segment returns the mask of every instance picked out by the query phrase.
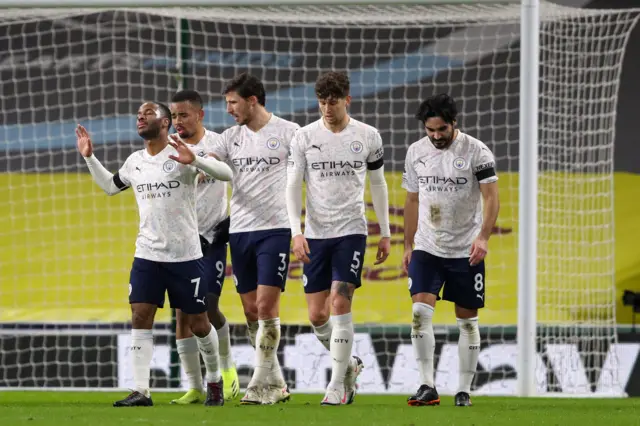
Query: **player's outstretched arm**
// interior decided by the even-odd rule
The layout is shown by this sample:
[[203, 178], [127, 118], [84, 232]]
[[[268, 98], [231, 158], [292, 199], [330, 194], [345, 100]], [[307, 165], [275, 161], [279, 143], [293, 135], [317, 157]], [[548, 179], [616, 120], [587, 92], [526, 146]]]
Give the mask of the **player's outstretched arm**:
[[83, 157], [94, 180], [107, 195], [114, 195], [128, 188], [128, 185], [123, 182], [118, 173], [113, 174], [107, 170], [93, 154], [93, 149], [91, 139], [87, 130], [79, 124], [76, 129], [77, 145], [78, 150]]
[[373, 206], [381, 231], [381, 240], [379, 243], [375, 264], [381, 264], [386, 260], [390, 252], [390, 233], [389, 212], [388, 189], [384, 173], [384, 166], [380, 164], [380, 167], [369, 171], [370, 188]]
[[169, 155], [169, 158], [186, 165], [192, 165], [201, 170], [215, 179], [222, 181], [229, 181], [233, 178], [233, 173], [230, 167], [225, 163], [211, 156], [205, 157], [196, 156], [190, 148], [176, 135], [171, 135], [169, 143], [177, 150], [178, 156]]
[[496, 181], [488, 183], [480, 183], [479, 185], [483, 200], [483, 218], [482, 227], [480, 233], [472, 245], [469, 262], [472, 266], [481, 262], [485, 257], [488, 251], [488, 240], [496, 223], [499, 211], [499, 204], [498, 185]]

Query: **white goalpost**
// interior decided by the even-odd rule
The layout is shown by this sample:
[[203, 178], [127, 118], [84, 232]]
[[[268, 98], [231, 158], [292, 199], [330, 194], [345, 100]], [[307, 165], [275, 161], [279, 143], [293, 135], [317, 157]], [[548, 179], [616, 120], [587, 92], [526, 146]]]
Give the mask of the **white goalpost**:
[[[385, 265], [373, 267], [378, 228], [370, 210], [370, 239], [362, 288], [353, 303], [357, 337], [354, 348], [366, 366], [361, 378], [361, 392], [403, 394], [415, 391], [417, 372], [410, 341], [411, 307], [406, 277], [401, 270], [404, 192], [399, 186], [406, 149], [424, 135], [413, 114], [423, 98], [447, 91], [458, 101], [459, 128], [485, 142], [496, 155], [502, 206], [487, 258], [487, 307], [480, 312], [482, 347], [472, 393], [488, 395], [623, 396], [638, 350], [617, 341], [614, 264], [613, 160], [616, 108], [625, 51], [640, 10], [574, 9], [543, 1], [332, 0], [328, 1], [274, 0], [198, 1], [132, 0], [23, 0], [19, 4], [0, 0], [0, 167], [0, 213], [5, 225], [0, 232], [0, 389], [118, 389], [130, 386], [131, 374], [126, 352], [129, 341], [128, 277], [139, 216], [131, 193], [106, 198], [95, 186], [75, 148], [74, 125], [81, 122], [92, 134], [98, 157], [113, 172], [140, 146], [132, 115], [144, 99], [166, 102], [181, 88], [199, 90], [205, 101], [205, 126], [218, 132], [232, 125], [221, 95], [223, 83], [244, 70], [261, 77], [267, 91], [267, 109], [303, 126], [319, 117], [313, 86], [318, 74], [331, 69], [348, 70], [352, 87], [352, 116], [380, 129], [384, 144], [392, 223], [392, 254]], [[321, 392], [326, 386], [330, 357], [309, 329], [301, 281], [301, 263], [292, 262], [282, 304], [282, 343], [278, 354], [290, 387], [297, 392]], [[458, 378], [457, 329], [452, 304], [439, 302], [433, 319], [436, 332], [436, 386], [441, 394], [455, 394]], [[152, 377], [154, 389], [177, 389], [184, 383], [173, 346], [169, 306], [158, 312]], [[253, 351], [245, 334], [244, 317], [228, 268], [220, 306], [232, 325], [233, 354], [244, 385], [253, 363]]]
[[519, 137], [519, 212], [518, 221], [519, 225], [518, 240], [518, 311], [517, 334], [517, 365], [518, 385], [517, 392], [519, 396], [535, 396], [537, 386], [535, 374], [536, 370], [537, 338], [536, 332], [537, 246], [538, 146], [538, 105], [537, 100], [539, 96], [539, 37], [540, 31], [539, 0], [522, 0], [520, 32], [521, 48], [520, 62]]

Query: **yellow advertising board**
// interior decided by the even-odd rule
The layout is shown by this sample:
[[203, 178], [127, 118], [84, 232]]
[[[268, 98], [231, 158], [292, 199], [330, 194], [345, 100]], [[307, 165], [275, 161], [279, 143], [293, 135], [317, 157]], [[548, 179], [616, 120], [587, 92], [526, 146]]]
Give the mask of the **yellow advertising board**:
[[[0, 212], [3, 228], [0, 244], [0, 321], [106, 321], [128, 321], [130, 314], [127, 302], [129, 274], [137, 229], [137, 211], [131, 190], [112, 198], [103, 194], [86, 174], [0, 174]], [[635, 204], [640, 194], [640, 176], [620, 173], [615, 175], [615, 244], [607, 201], [607, 191], [597, 179], [574, 179], [559, 176], [541, 177], [541, 200], [539, 236], [540, 257], [538, 261], [539, 282], [538, 319], [553, 322], [587, 321], [609, 316], [614, 308], [610, 302], [613, 285], [611, 272], [615, 272], [618, 323], [631, 323], [631, 310], [618, 303], [623, 289], [640, 290], [640, 255], [636, 249], [640, 226], [640, 214]], [[364, 282], [354, 299], [354, 321], [363, 324], [406, 324], [410, 322], [411, 305], [406, 278], [401, 270], [404, 192], [400, 187], [400, 173], [389, 173], [387, 177], [390, 191], [393, 252], [385, 264], [373, 267], [378, 237], [374, 213], [368, 208], [371, 235], [365, 258]], [[515, 324], [517, 320], [517, 236], [515, 227], [517, 216], [517, 174], [500, 174], [501, 212], [490, 246], [487, 262], [487, 306], [481, 314], [483, 325]], [[301, 281], [301, 263], [293, 261], [282, 303], [282, 323], [307, 324], [306, 306]], [[244, 322], [241, 305], [234, 288], [229, 265], [221, 303], [225, 315], [234, 323]], [[443, 301], [436, 312], [435, 323], [454, 324], [453, 306]], [[168, 321], [169, 309], [158, 312], [157, 320]], [[580, 205], [591, 214], [581, 216]]]

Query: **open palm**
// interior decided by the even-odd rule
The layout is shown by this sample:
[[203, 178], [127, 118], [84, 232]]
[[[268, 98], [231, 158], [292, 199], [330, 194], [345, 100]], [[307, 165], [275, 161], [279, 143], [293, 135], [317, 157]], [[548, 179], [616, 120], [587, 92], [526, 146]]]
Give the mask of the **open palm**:
[[195, 155], [193, 151], [180, 139], [175, 135], [171, 135], [170, 138], [169, 144], [175, 148], [179, 156], [169, 155], [169, 159], [170, 158], [178, 162], [186, 165], [193, 163], [195, 159]]
[[78, 124], [76, 129], [77, 143], [78, 152], [79, 151], [83, 157], [89, 157], [93, 154], [93, 149], [91, 140], [90, 136], [88, 132], [82, 125]]

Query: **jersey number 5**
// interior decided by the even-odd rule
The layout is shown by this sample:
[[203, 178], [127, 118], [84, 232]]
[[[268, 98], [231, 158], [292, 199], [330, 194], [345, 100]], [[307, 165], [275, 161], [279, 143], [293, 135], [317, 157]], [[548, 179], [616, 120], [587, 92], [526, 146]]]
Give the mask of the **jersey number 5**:
[[361, 265], [360, 257], [361, 253], [358, 251], [354, 251], [353, 256], [353, 262], [350, 266], [350, 272], [352, 272], [357, 278], [358, 274], [358, 271]]

